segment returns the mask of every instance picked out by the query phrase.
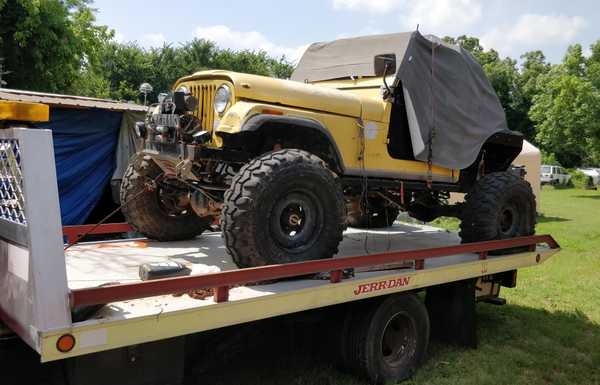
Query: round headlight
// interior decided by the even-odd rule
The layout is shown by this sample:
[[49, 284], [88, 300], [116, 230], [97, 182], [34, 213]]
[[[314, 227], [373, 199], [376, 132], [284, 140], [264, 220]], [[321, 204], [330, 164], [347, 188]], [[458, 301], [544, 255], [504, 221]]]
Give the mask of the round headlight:
[[230, 102], [231, 94], [230, 88], [226, 85], [221, 85], [217, 90], [215, 94], [214, 102], [214, 106], [215, 110], [218, 114], [222, 114], [225, 110]]

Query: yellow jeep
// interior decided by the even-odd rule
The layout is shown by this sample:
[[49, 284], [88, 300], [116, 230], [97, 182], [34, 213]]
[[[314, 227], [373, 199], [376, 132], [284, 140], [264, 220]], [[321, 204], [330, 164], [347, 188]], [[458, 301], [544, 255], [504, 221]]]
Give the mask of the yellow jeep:
[[[467, 51], [418, 32], [410, 32], [339, 40], [311, 45], [298, 63], [290, 81], [220, 70], [200, 71], [177, 81], [171, 94], [163, 94], [144, 122], [137, 123], [136, 130], [145, 146], [132, 160], [121, 187], [121, 199], [126, 219], [149, 239], [174, 240], [197, 236], [219, 217], [227, 250], [240, 267], [333, 257], [347, 225], [358, 227], [384, 227], [392, 225], [400, 210], [426, 223], [442, 215], [461, 218], [460, 234], [464, 243], [534, 234], [535, 198], [528, 183], [509, 167], [521, 150], [523, 136], [507, 129], [504, 111], [481, 67]], [[464, 203], [450, 205], [447, 200], [451, 192], [467, 193]]]

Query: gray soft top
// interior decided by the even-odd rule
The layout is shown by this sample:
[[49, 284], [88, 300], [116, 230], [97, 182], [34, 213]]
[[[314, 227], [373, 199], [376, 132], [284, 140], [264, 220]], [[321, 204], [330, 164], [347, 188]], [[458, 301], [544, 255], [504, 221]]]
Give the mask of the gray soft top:
[[311, 82], [345, 78], [352, 76], [375, 76], [374, 57], [383, 54], [396, 54], [397, 72], [392, 85], [398, 91], [403, 93], [407, 112], [414, 155], [417, 160], [428, 161], [430, 138], [433, 164], [449, 168], [464, 169], [475, 161], [485, 141], [495, 133], [508, 129], [504, 111], [496, 94], [482, 68], [470, 53], [460, 47], [448, 44], [433, 36], [424, 37], [418, 31], [344, 39], [323, 43], [314, 43], [305, 52], [291, 78], [296, 81]]

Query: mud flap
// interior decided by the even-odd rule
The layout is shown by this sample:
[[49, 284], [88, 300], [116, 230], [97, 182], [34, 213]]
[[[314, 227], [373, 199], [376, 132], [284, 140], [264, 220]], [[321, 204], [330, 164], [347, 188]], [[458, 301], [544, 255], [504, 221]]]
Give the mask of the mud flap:
[[475, 291], [476, 280], [466, 280], [431, 287], [427, 288], [425, 302], [429, 316], [431, 327], [431, 338], [437, 340], [454, 345], [472, 348], [477, 348], [476, 318], [475, 305], [476, 302]]

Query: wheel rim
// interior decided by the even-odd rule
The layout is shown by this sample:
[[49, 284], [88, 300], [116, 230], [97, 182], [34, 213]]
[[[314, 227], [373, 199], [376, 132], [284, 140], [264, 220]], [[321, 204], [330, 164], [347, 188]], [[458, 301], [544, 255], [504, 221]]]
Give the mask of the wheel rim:
[[319, 201], [312, 192], [305, 190], [297, 190], [277, 200], [273, 209], [270, 222], [270, 232], [272, 237], [280, 247], [284, 248], [287, 252], [301, 252], [311, 247], [317, 240], [320, 234], [323, 224], [323, 210]]
[[396, 313], [388, 322], [385, 327], [381, 342], [381, 352], [384, 363], [391, 367], [396, 367], [404, 365], [415, 354], [417, 341], [416, 336], [416, 328], [411, 318], [403, 313]]
[[517, 208], [514, 204], [509, 204], [502, 209], [499, 220], [499, 225], [500, 233], [505, 236], [512, 236], [518, 232], [519, 222], [520, 218], [520, 214]]
[[185, 196], [169, 187], [158, 187], [155, 191], [157, 201], [160, 209], [165, 215], [173, 217], [186, 215], [190, 212], [188, 211], [189, 201], [189, 197]]

